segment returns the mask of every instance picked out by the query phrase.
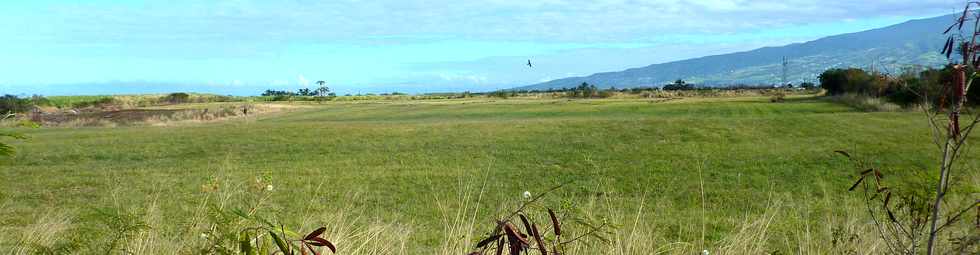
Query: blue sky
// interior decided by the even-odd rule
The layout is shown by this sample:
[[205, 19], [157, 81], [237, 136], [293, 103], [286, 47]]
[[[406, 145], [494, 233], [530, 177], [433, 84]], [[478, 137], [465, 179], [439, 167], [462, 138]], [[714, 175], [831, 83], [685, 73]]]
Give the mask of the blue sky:
[[[909, 19], [929, 17], [955, 12], [963, 4], [956, 0], [870, 1], [834, 0], [817, 1], [689, 0], [646, 1], [638, 0], [609, 0], [575, 1], [563, 0], [415, 1], [407, 0], [385, 1], [334, 0], [330, 1], [219, 1], [172, 0], [168, 1], [32, 1], [0, 1], [0, 93], [57, 95], [84, 94], [151, 93], [185, 91], [243, 95], [257, 94], [268, 88], [293, 90], [323, 79], [339, 93], [392, 92], [484, 91], [526, 85], [558, 78], [625, 69], [676, 60], [811, 40], [824, 36], [864, 30], [899, 23]], [[537, 65], [532, 70], [522, 64], [531, 58]]]

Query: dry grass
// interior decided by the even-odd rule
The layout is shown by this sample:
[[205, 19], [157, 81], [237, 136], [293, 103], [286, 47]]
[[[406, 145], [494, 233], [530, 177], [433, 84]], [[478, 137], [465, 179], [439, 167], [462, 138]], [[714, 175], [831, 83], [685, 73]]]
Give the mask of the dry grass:
[[[121, 110], [107, 110], [91, 109], [83, 111], [58, 111], [43, 113], [40, 126], [69, 128], [80, 127], [105, 127], [134, 126], [175, 126], [241, 119], [251, 119], [256, 117], [308, 108], [300, 105], [270, 104], [229, 104], [212, 104], [208, 105], [194, 104], [174, 105], [162, 107], [125, 109]], [[20, 125], [29, 117], [27, 115], [0, 122], [0, 127], [14, 127]], [[248, 108], [248, 115], [242, 110]]]
[[850, 106], [858, 110], [869, 112], [892, 112], [903, 111], [902, 107], [896, 104], [889, 102], [883, 98], [872, 97], [854, 94], [844, 94], [830, 97], [830, 100]]
[[39, 217], [37, 221], [21, 231], [18, 246], [13, 248], [11, 254], [34, 254], [38, 247], [50, 247], [54, 246], [63, 239], [64, 234], [72, 228], [72, 217], [67, 213], [50, 212]]
[[[865, 219], [862, 203], [841, 193], [828, 193], [824, 189], [818, 201], [810, 197], [798, 197], [773, 191], [765, 209], [760, 212], [746, 212], [744, 218], [731, 220], [735, 226], [733, 231], [725, 234], [722, 240], [715, 242], [706, 242], [703, 236], [700, 240], [683, 240], [673, 239], [667, 229], [661, 227], [676, 219], [665, 217], [653, 222], [641, 220], [645, 214], [660, 214], [669, 215], [676, 209], [667, 202], [657, 202], [655, 208], [644, 207], [648, 199], [658, 199], [655, 195], [647, 194], [624, 203], [622, 198], [594, 195], [578, 202], [575, 211], [585, 218], [601, 218], [616, 227], [609, 229], [608, 240], [589, 239], [566, 246], [567, 254], [608, 254], [612, 255], [641, 254], [702, 254], [706, 251], [710, 254], [775, 254], [781, 251], [789, 251], [795, 254], [884, 254], [872, 224]], [[477, 218], [481, 213], [476, 210], [486, 189], [485, 184], [460, 182], [456, 200], [438, 202], [443, 213], [443, 242], [439, 251], [431, 254], [450, 255], [467, 254], [475, 249], [475, 243], [496, 224], [491, 220]], [[682, 232], [704, 232], [705, 222], [690, 222]], [[604, 190], [598, 186], [592, 189], [592, 194], [601, 194]], [[812, 210], [818, 208], [836, 208], [818, 213]], [[502, 208], [490, 215], [505, 214], [507, 209]], [[634, 204], [635, 209], [615, 205]], [[516, 201], [510, 205], [516, 206], [520, 201]]]
[[[600, 218], [616, 227], [609, 229], [608, 241], [587, 238], [566, 247], [568, 254], [701, 254], [703, 249], [712, 254], [769, 254], [779, 251], [790, 251], [796, 254], [881, 254], [880, 245], [872, 225], [864, 217], [861, 205], [856, 200], [830, 193], [820, 193], [823, 198], [818, 200], [772, 191], [765, 210], [758, 212], [746, 212], [743, 219], [730, 219], [736, 227], [717, 242], [672, 239], [670, 231], [660, 227], [675, 219], [666, 217], [653, 221], [640, 220], [647, 214], [671, 215], [673, 208], [669, 202], [656, 202], [657, 208], [644, 207], [646, 200], [658, 200], [656, 194], [646, 194], [629, 201], [609, 196], [593, 195], [577, 202], [571, 213], [584, 218]], [[461, 255], [473, 251], [476, 241], [492, 228], [492, 221], [479, 215], [497, 215], [506, 213], [506, 205], [497, 212], [480, 212], [488, 178], [479, 181], [459, 180], [458, 190], [449, 193], [456, 199], [435, 201], [442, 214], [442, 226], [419, 226], [409, 222], [395, 223], [372, 220], [359, 215], [356, 207], [340, 205], [330, 212], [314, 211], [304, 212], [305, 217], [298, 223], [299, 229], [311, 229], [317, 226], [326, 226], [327, 230], [324, 235], [339, 247], [339, 254], [424, 254]], [[164, 194], [157, 194], [142, 213], [142, 220], [150, 227], [138, 232], [120, 248], [130, 254], [184, 254], [195, 253], [206, 243], [199, 236], [212, 226], [208, 216], [210, 208], [232, 208], [241, 205], [237, 201], [247, 196], [248, 185], [239, 183], [224, 187], [204, 197], [196, 207], [196, 213], [189, 216], [194, 223], [181, 233], [166, 233], [155, 231], [168, 222], [157, 209], [156, 203]], [[15, 254], [33, 254], [67, 241], [73, 228], [73, 219], [70, 213], [48, 213], [39, 217], [35, 223], [19, 231], [19, 245], [9, 252]], [[439, 231], [443, 242], [436, 251], [415, 251], [406, 249], [414, 234], [420, 231]], [[690, 222], [682, 232], [703, 232], [704, 222]], [[811, 210], [818, 207], [836, 208], [819, 213]], [[605, 191], [600, 185], [591, 189], [595, 195]], [[275, 207], [260, 202], [258, 206], [270, 210]], [[357, 200], [358, 194], [348, 194], [346, 199]], [[581, 234], [581, 229], [566, 230], [562, 230]], [[623, 204], [634, 204], [634, 208], [622, 207]], [[223, 185], [235, 182], [222, 180]], [[519, 204], [515, 199], [511, 206]], [[703, 187], [709, 189], [724, 187]]]

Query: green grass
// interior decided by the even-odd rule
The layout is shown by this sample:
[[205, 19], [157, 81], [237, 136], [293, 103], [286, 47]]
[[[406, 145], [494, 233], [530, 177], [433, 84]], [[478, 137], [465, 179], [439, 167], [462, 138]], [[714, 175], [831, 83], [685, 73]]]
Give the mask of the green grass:
[[[214, 123], [169, 127], [70, 128], [19, 129], [31, 139], [12, 142], [19, 154], [0, 163], [0, 249], [13, 247], [23, 231], [54, 211], [71, 217], [71, 225], [81, 228], [99, 226], [91, 211], [100, 208], [119, 208], [141, 213], [155, 212], [161, 220], [153, 230], [173, 242], [187, 236], [195, 237], [193, 217], [207, 195], [201, 187], [217, 178], [226, 189], [265, 175], [276, 187], [268, 202], [270, 212], [286, 224], [305, 227], [329, 223], [318, 215], [348, 214], [351, 224], [388, 224], [409, 235], [405, 249], [414, 254], [425, 254], [451, 240], [477, 238], [445, 235], [446, 224], [468, 187], [486, 186], [476, 212], [477, 235], [489, 229], [494, 215], [513, 208], [522, 191], [540, 192], [559, 183], [573, 182], [544, 200], [545, 206], [574, 205], [578, 208], [592, 208], [593, 200], [602, 205], [584, 214], [609, 217], [628, 231], [634, 218], [654, 242], [700, 245], [702, 222], [706, 230], [704, 248], [718, 247], [745, 223], [770, 211], [777, 200], [782, 213], [790, 213], [771, 227], [764, 250], [794, 253], [801, 243], [792, 240], [803, 225], [827, 230], [813, 242], [827, 242], [830, 226], [820, 225], [831, 216], [858, 222], [863, 215], [851, 213], [854, 206], [845, 191], [856, 174], [851, 164], [831, 152], [844, 149], [898, 174], [935, 165], [937, 154], [931, 143], [928, 127], [921, 114], [905, 112], [860, 112], [839, 104], [803, 97], [792, 98], [783, 103], [769, 103], [767, 97], [663, 100], [498, 100], [480, 99], [409, 102], [326, 103], [285, 113]], [[972, 149], [963, 160], [975, 166], [979, 154]], [[701, 184], [703, 179], [706, 212], [702, 218]], [[966, 185], [978, 186], [976, 177], [965, 179]]]
[[52, 96], [46, 97], [48, 100], [50, 105], [55, 107], [62, 108], [68, 108], [73, 107], [77, 105], [83, 105], [98, 101], [107, 99], [113, 96], [102, 96], [94, 95], [92, 96]]

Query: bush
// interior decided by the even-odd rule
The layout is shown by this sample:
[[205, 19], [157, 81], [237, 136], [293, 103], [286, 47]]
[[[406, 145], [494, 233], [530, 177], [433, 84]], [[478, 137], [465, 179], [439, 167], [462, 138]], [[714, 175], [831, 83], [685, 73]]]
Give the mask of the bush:
[[694, 86], [685, 82], [686, 81], [680, 80], [676, 80], [674, 83], [663, 86], [663, 90], [675, 91], [676, 90], [693, 90]]
[[770, 102], [778, 103], [779, 102], [783, 102], [785, 99], [786, 95], [784, 92], [780, 91], [773, 93], [771, 97], [770, 98]]
[[880, 98], [857, 94], [844, 94], [831, 97], [831, 99], [861, 111], [872, 112], [880, 112], [897, 111], [902, 110], [900, 106]]
[[811, 90], [816, 88], [816, 86], [811, 82], [804, 82], [799, 86], [802, 88], [806, 90]]
[[567, 91], [565, 96], [572, 98], [586, 98], [599, 97], [600, 92], [596, 86], [584, 82], [576, 87]]
[[[907, 72], [895, 77], [889, 77], [884, 75], [870, 74], [860, 69], [830, 69], [820, 75], [821, 85], [830, 96], [839, 96], [849, 94], [854, 94], [847, 97], [855, 97], [855, 95], [874, 98], [882, 98], [892, 103], [905, 107], [909, 107], [927, 101], [937, 104], [949, 103], [947, 99], [952, 98], [952, 92], [944, 89], [945, 84], [951, 84], [953, 77], [952, 66], [949, 65], [941, 69], [929, 69], [919, 72]], [[980, 101], [980, 91], [974, 90], [967, 90], [967, 104], [974, 105]]]
[[111, 97], [105, 97], [90, 101], [85, 101], [72, 104], [75, 108], [96, 107], [102, 107], [112, 105], [116, 103], [116, 99], [115, 99]]
[[613, 96], [614, 95], [613, 91], [615, 90], [603, 90], [599, 92], [598, 95], [599, 98], [609, 98]]
[[885, 93], [885, 98], [889, 101], [904, 107], [914, 106], [925, 99], [920, 96], [932, 94], [933, 93], [928, 92], [930, 86], [935, 86], [930, 84], [931, 82], [926, 79], [923, 79], [906, 74], [899, 78], [894, 85], [890, 86]]
[[847, 69], [831, 69], [824, 72], [819, 76], [821, 82], [821, 86], [827, 91], [829, 95], [841, 95], [847, 93], [855, 93], [866, 94], [870, 92], [874, 78], [869, 74], [863, 70], [855, 68], [849, 68]]
[[8, 94], [0, 97], [0, 114], [13, 113], [17, 113], [26, 112], [30, 110], [33, 106], [30, 100], [25, 98], [20, 98], [16, 96]]
[[182, 93], [178, 92], [179, 93], [173, 93], [169, 94], [162, 99], [162, 101], [163, 101], [174, 104], [186, 103], [189, 102], [190, 95], [186, 93]]
[[488, 94], [491, 97], [495, 97], [499, 98], [506, 99], [509, 97], [510, 97], [510, 93], [509, 93], [505, 91], [495, 91]]

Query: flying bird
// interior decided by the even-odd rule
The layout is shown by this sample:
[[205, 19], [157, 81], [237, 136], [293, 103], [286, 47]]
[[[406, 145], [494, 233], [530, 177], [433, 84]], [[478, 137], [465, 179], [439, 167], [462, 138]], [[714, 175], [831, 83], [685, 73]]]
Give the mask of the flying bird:
[[529, 59], [527, 63], [527, 66], [529, 66], [529, 68], [533, 68], [533, 66], [530, 59]]

